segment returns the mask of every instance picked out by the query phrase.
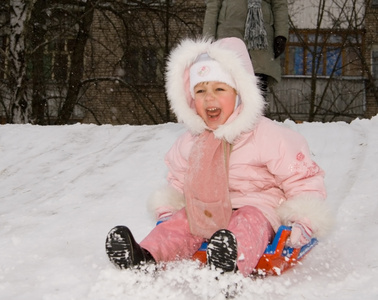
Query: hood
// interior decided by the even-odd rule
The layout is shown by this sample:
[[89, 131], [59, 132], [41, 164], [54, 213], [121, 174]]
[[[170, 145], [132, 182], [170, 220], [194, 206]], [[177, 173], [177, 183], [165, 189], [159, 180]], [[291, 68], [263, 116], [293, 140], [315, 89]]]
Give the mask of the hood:
[[225, 140], [231, 143], [244, 132], [247, 132], [253, 129], [263, 113], [265, 105], [264, 99], [258, 86], [258, 80], [254, 73], [251, 61], [248, 52], [244, 43], [241, 39], [235, 38], [226, 38], [213, 42], [209, 39], [195, 40], [187, 39], [182, 41], [171, 53], [168, 59], [166, 77], [166, 89], [167, 95], [171, 108], [175, 114], [179, 122], [183, 122], [193, 134], [201, 134], [204, 130], [208, 129], [205, 122], [195, 111], [194, 100], [190, 92], [189, 71], [191, 66], [201, 54], [205, 53], [210, 57], [220, 63], [225, 70], [230, 73], [236, 84], [236, 90], [241, 101], [241, 105], [234, 112], [227, 122], [213, 131], [216, 138]]

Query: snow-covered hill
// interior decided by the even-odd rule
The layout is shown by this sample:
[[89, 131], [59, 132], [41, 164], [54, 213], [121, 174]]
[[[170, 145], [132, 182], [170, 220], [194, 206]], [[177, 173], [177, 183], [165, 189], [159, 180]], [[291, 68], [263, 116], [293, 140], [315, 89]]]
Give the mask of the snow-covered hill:
[[237, 299], [378, 299], [378, 274], [378, 116], [370, 120], [357, 120], [351, 123], [307, 123], [298, 125], [288, 121], [283, 124], [302, 133], [307, 139], [315, 159], [325, 170], [329, 201], [337, 220], [334, 232], [324, 240], [304, 259], [302, 264], [278, 277], [252, 280], [237, 274], [218, 276], [213, 271], [198, 268], [195, 262], [171, 263], [165, 271], [119, 271], [111, 265], [105, 254], [104, 243], [107, 232], [115, 225], [124, 224], [130, 227], [139, 241], [156, 225], [146, 209], [146, 201], [151, 192], [165, 182], [166, 169], [163, 160], [164, 155], [177, 137], [186, 130], [179, 123], [154, 126], [109, 126], [79, 125], [52, 127], [43, 127], [27, 125], [0, 125], [0, 300], [55, 300], [165, 299], [223, 299], [225, 290], [235, 294]]

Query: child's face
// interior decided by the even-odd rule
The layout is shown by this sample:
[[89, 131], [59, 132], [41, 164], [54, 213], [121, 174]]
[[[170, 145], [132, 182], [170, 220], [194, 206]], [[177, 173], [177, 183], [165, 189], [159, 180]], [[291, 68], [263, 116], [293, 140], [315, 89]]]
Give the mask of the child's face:
[[198, 114], [205, 122], [208, 127], [214, 130], [219, 126], [225, 123], [229, 117], [230, 117], [234, 110], [236, 98], [236, 91], [230, 86], [224, 83], [215, 81], [208, 82], [204, 82], [197, 84], [194, 88], [194, 93], [195, 107]]

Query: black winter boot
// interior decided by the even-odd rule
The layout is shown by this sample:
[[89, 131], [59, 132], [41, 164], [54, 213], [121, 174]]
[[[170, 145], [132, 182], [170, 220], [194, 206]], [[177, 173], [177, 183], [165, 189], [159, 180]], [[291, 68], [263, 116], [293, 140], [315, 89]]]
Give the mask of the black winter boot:
[[234, 235], [230, 230], [222, 229], [215, 232], [210, 239], [207, 249], [207, 262], [210, 267], [215, 267], [216, 269], [220, 269], [226, 272], [233, 272], [237, 270], [237, 243], [236, 239]]
[[106, 252], [111, 262], [116, 266], [121, 269], [125, 269], [145, 264], [148, 262], [155, 262], [151, 254], [146, 250], [141, 247], [135, 240], [131, 232], [127, 227], [123, 226], [115, 226], [108, 234], [106, 240]]

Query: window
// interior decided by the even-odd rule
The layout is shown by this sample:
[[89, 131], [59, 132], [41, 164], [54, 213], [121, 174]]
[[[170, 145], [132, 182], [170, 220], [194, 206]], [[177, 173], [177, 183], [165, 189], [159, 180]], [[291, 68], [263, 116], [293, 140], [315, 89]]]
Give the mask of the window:
[[378, 0], [372, 0], [371, 5], [372, 7], [377, 8], [378, 8]]
[[318, 35], [314, 30], [305, 30], [295, 33], [290, 31], [286, 54], [286, 58], [284, 66], [284, 75], [305, 75], [309, 76], [314, 73], [318, 76], [361, 76], [361, 70], [358, 51], [361, 51], [361, 34], [354, 32], [349, 34], [342, 32], [335, 33], [325, 30], [321, 31]]
[[[48, 42], [44, 49], [43, 57], [41, 62], [43, 65], [43, 76], [45, 80], [51, 80], [57, 82], [64, 82], [68, 80], [68, 74], [71, 64], [71, 59], [74, 45], [75, 41], [72, 39], [61, 39]], [[30, 78], [31, 75], [33, 62], [29, 59], [27, 67], [27, 73]]]
[[312, 75], [312, 71], [313, 67], [316, 71], [317, 76], [318, 75], [322, 75], [323, 73], [323, 63], [322, 51], [321, 47], [317, 47], [311, 46], [307, 48], [305, 60], [306, 62], [305, 75]]
[[342, 62], [341, 55], [342, 53], [340, 48], [334, 47], [327, 47], [326, 52], [326, 73], [327, 75], [331, 74], [335, 74], [337, 76], [341, 76], [342, 74]]
[[155, 84], [160, 82], [162, 78], [159, 71], [159, 53], [157, 49], [145, 47], [135, 48], [127, 50], [125, 53], [121, 63], [121, 66], [124, 72], [124, 77], [125, 81], [131, 84]]
[[73, 52], [75, 41], [72, 39], [60, 39], [53, 42], [49, 44], [48, 49], [48, 56], [51, 61], [46, 63], [51, 66], [51, 73], [50, 78], [56, 81], [63, 82], [68, 79], [68, 71], [70, 67], [71, 63], [71, 56]]

